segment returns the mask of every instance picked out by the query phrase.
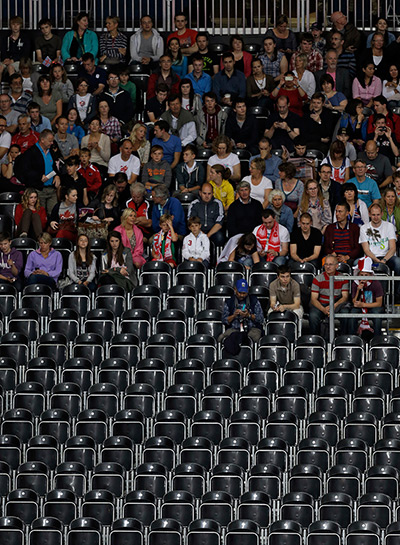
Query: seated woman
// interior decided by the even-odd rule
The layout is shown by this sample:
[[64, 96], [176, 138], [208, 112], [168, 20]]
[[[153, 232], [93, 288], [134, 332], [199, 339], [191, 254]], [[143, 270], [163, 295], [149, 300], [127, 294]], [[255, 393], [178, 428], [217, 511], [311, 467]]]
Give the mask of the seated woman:
[[250, 105], [255, 106], [268, 107], [272, 104], [269, 98], [271, 92], [275, 86], [274, 77], [264, 74], [262, 64], [260, 59], [253, 59], [251, 63], [252, 73], [246, 79], [246, 96]]
[[94, 256], [90, 249], [90, 242], [88, 236], [85, 234], [80, 234], [78, 237], [75, 251], [69, 255], [67, 274], [72, 283], [87, 285], [91, 291], [95, 291], [96, 287], [95, 281], [94, 281], [96, 273], [96, 256]]
[[129, 292], [137, 285], [137, 279], [135, 269], [133, 265], [131, 251], [123, 246], [121, 232], [113, 231], [108, 234], [107, 241], [107, 250], [102, 256], [102, 270], [99, 279], [99, 285], [117, 284]]
[[115, 66], [116, 64], [125, 63], [126, 59], [128, 40], [125, 34], [119, 31], [120, 18], [116, 16], [110, 15], [106, 18], [106, 26], [107, 32], [101, 34], [99, 42], [99, 61], [108, 65]]
[[[2, 178], [1, 183], [1, 187], [3, 192], [7, 191], [14, 192], [20, 191], [24, 190], [24, 185], [19, 181], [15, 175], [14, 170], [14, 166], [16, 158], [21, 154], [21, 147], [17, 144], [12, 144], [9, 149], [7, 153], [3, 155], [1, 166], [1, 174]], [[8, 139], [12, 135], [7, 135]]]
[[135, 225], [136, 217], [136, 211], [130, 208], [126, 208], [123, 212], [121, 218], [121, 225], [115, 228], [115, 231], [121, 233], [122, 241], [123, 245], [131, 251], [133, 264], [139, 270], [144, 264], [146, 262], [143, 256], [143, 235], [141, 230]]
[[352, 98], [361, 100], [364, 106], [372, 108], [374, 98], [382, 93], [382, 81], [375, 74], [375, 64], [367, 59], [362, 65], [361, 69], [358, 73], [357, 77], [353, 80], [352, 87]]
[[23, 81], [23, 91], [27, 92], [32, 94], [37, 91], [37, 85], [40, 74], [39, 72], [33, 71], [33, 65], [32, 60], [28, 57], [21, 57], [19, 65], [19, 71], [22, 77]]
[[47, 117], [53, 126], [55, 124], [56, 120], [62, 113], [62, 97], [58, 90], [53, 90], [52, 87], [50, 77], [45, 74], [38, 78], [38, 92], [33, 94], [33, 99], [35, 103], [39, 104], [41, 115]]
[[18, 291], [22, 290], [23, 284], [20, 275], [23, 268], [23, 258], [22, 253], [14, 248], [11, 248], [11, 238], [10, 234], [4, 232], [0, 234], [0, 284], [5, 284], [12, 283]]
[[228, 261], [234, 261], [243, 264], [247, 269], [251, 269], [252, 265], [261, 261], [257, 250], [257, 239], [253, 233], [247, 233], [240, 236], [238, 240], [236, 248], [233, 249], [229, 256]]
[[[350, 207], [349, 219], [351, 222], [361, 226], [362, 225], [369, 222], [369, 217], [367, 205], [366, 206], [365, 202], [358, 198], [358, 191], [356, 186], [352, 183], [347, 182], [341, 186], [341, 193], [342, 201], [346, 201]], [[336, 222], [336, 214], [335, 212], [333, 219], [334, 222]], [[384, 210], [384, 207], [381, 208]]]
[[63, 38], [61, 51], [63, 62], [80, 61], [84, 53], [92, 53], [95, 58], [97, 57], [99, 46], [96, 32], [88, 29], [89, 23], [89, 15], [84, 12], [80, 12], [76, 17], [71, 31], [68, 31]]
[[172, 71], [176, 74], [181, 78], [183, 78], [187, 75], [188, 71], [187, 67], [188, 65], [188, 57], [183, 55], [181, 50], [179, 38], [173, 37], [168, 41], [167, 45], [167, 49], [165, 53], [170, 55], [172, 59]]
[[39, 249], [31, 252], [28, 256], [24, 273], [27, 285], [38, 284], [45, 284], [54, 289], [57, 287], [58, 279], [62, 271], [63, 261], [61, 253], [51, 248], [52, 238], [49, 233], [41, 233], [38, 239], [39, 245]]
[[291, 235], [290, 242], [290, 257], [289, 266], [293, 268], [294, 267], [301, 263], [309, 263], [313, 264], [316, 270], [320, 267], [320, 257], [322, 246], [322, 235], [319, 230], [312, 226], [312, 216], [307, 212], [300, 214], [299, 229], [294, 230]]
[[242, 181], [246, 181], [250, 183], [251, 189], [250, 197], [260, 202], [263, 206], [263, 209], [267, 207], [269, 203], [268, 197], [273, 187], [272, 181], [263, 175], [265, 170], [265, 161], [259, 157], [255, 157], [250, 163], [250, 175], [243, 178]]
[[193, 87], [192, 81], [186, 78], [182, 79], [179, 85], [179, 95], [182, 100], [182, 108], [191, 112], [196, 117], [198, 113], [202, 108], [202, 100], [200, 95], [195, 93]]
[[17, 228], [17, 236], [22, 237], [28, 236], [36, 240], [46, 226], [47, 218], [45, 209], [42, 205], [41, 207], [37, 189], [27, 188], [22, 197], [21, 202], [16, 206], [15, 213], [15, 221]]
[[332, 179], [336, 181], [341, 184], [343, 184], [349, 180], [350, 176], [350, 168], [351, 166], [349, 158], [346, 155], [346, 149], [344, 143], [336, 139], [330, 146], [329, 152], [327, 156], [322, 160], [321, 165], [327, 164], [331, 166], [332, 170]]
[[101, 131], [100, 124], [100, 120], [97, 116], [90, 120], [89, 129], [89, 134], [88, 134], [82, 138], [81, 147], [87, 147], [91, 152], [91, 161], [99, 170], [102, 176], [102, 177], [106, 176], [108, 164], [111, 156], [111, 141], [109, 137]]
[[207, 168], [206, 179], [210, 181], [210, 170], [213, 165], [222, 165], [226, 168], [229, 168], [231, 172], [229, 179], [235, 183], [240, 181], [241, 177], [241, 167], [239, 158], [236, 154], [232, 152], [233, 147], [231, 139], [222, 133], [214, 139], [212, 143], [212, 151], [215, 153], [209, 159], [207, 163]]
[[129, 137], [129, 138], [133, 145], [133, 154], [139, 158], [141, 163], [142, 168], [149, 160], [150, 156], [150, 150], [151, 146], [149, 142], [146, 137], [147, 133], [147, 128], [145, 124], [139, 122], [134, 125]]
[[[98, 104], [98, 114], [100, 122], [101, 131], [110, 138], [111, 142], [115, 144], [120, 140], [122, 135], [121, 131], [121, 127], [119, 122], [117, 118], [110, 115], [110, 108], [108, 102], [105, 100], [100, 100]], [[117, 154], [117, 149], [113, 151]]]
[[396, 230], [397, 237], [399, 236], [400, 230], [400, 201], [396, 194], [395, 189], [391, 188], [387, 188], [382, 192], [382, 197], [380, 202], [383, 212], [382, 216], [382, 220], [387, 221], [393, 224]]
[[79, 115], [77, 108], [73, 107], [68, 109], [67, 113], [68, 125], [67, 133], [75, 135], [77, 137], [79, 145], [81, 146], [81, 142], [86, 133]]
[[283, 192], [286, 206], [290, 207], [293, 213], [294, 217], [297, 217], [298, 206], [300, 204], [304, 189], [304, 185], [303, 182], [295, 177], [296, 173], [296, 167], [291, 163], [285, 162], [278, 165], [279, 177], [280, 179], [276, 180], [275, 185], [275, 189], [278, 189]]
[[294, 218], [293, 213], [290, 207], [284, 204], [285, 200], [285, 195], [281, 190], [275, 189], [270, 192], [268, 198], [270, 204], [266, 207], [273, 210], [275, 214], [275, 219], [279, 224], [285, 226], [290, 233], [292, 231], [294, 224]]
[[332, 214], [329, 202], [329, 200], [323, 198], [321, 189], [317, 181], [313, 179], [307, 179], [304, 185], [304, 190], [299, 209], [299, 215], [308, 212], [312, 218], [313, 227], [317, 228], [323, 234], [328, 224], [332, 223]]
[[342, 113], [345, 109], [348, 103], [346, 96], [342, 93], [335, 90], [335, 82], [330, 74], [323, 74], [320, 79], [320, 85], [324, 94], [326, 98], [324, 105], [326, 108]]
[[66, 189], [65, 197], [61, 202], [55, 205], [51, 213], [48, 231], [57, 238], [66, 238], [75, 243], [77, 236], [77, 227], [79, 216], [79, 211], [77, 206], [78, 194], [77, 190], [71, 187]]
[[118, 205], [117, 189], [115, 185], [109, 184], [104, 189], [100, 201], [95, 201], [91, 204], [94, 208], [93, 219], [96, 221], [106, 221], [108, 224], [109, 231], [114, 230], [120, 221], [120, 209]]

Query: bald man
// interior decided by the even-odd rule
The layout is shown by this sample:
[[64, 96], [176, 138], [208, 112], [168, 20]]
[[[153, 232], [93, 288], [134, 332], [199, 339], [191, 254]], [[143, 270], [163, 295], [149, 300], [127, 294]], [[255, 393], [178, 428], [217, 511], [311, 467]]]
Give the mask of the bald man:
[[355, 52], [360, 46], [361, 38], [361, 34], [353, 24], [349, 23], [346, 16], [340, 11], [336, 11], [331, 14], [332, 29], [327, 36], [327, 45], [331, 48], [331, 36], [335, 31], [339, 32], [342, 36], [344, 41], [343, 45], [343, 49], [348, 51]]
[[395, 168], [391, 166], [390, 160], [381, 153], [380, 154], [375, 140], [369, 140], [366, 144], [365, 151], [359, 153], [357, 158], [364, 160], [367, 165], [367, 171], [366, 175], [370, 178], [376, 181], [376, 182], [381, 189], [385, 187], [392, 182], [392, 175]]

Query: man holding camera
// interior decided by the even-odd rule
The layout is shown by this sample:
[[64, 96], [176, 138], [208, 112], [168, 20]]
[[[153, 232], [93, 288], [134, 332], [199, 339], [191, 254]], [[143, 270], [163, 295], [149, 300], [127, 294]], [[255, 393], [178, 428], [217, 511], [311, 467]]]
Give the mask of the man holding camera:
[[376, 143], [377, 149], [382, 156], [386, 156], [389, 160], [390, 164], [394, 165], [399, 154], [399, 149], [395, 134], [386, 122], [386, 117], [382, 114], [375, 114], [374, 133], [367, 136]]
[[223, 311], [222, 322], [226, 327], [225, 332], [219, 336], [218, 341], [221, 342], [224, 340], [224, 347], [227, 352], [233, 356], [239, 354], [242, 344], [248, 344], [249, 338], [256, 342], [260, 339], [263, 331], [263, 327], [264, 317], [261, 305], [256, 296], [250, 295], [247, 280], [241, 279], [236, 281], [233, 296], [225, 302]]

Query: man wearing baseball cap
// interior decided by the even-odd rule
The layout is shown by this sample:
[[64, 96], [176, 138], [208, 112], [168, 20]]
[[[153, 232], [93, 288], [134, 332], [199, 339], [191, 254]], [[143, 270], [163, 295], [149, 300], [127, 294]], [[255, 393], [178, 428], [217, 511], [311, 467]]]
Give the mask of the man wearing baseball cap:
[[247, 281], [243, 279], [240, 279], [235, 282], [234, 294], [230, 299], [225, 302], [222, 318], [222, 323], [226, 326], [226, 330], [218, 339], [219, 342], [224, 341], [225, 357], [234, 356], [239, 354], [242, 344], [249, 345], [249, 337], [254, 343], [259, 340], [263, 332], [263, 327], [264, 317], [262, 307], [256, 296], [249, 295], [249, 287]]

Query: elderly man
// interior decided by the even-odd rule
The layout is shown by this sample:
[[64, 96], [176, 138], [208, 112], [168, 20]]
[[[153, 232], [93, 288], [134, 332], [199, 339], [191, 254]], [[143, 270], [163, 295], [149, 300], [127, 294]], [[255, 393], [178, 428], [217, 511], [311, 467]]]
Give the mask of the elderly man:
[[245, 233], [252, 232], [255, 227], [260, 224], [263, 208], [261, 202], [250, 197], [251, 186], [249, 182], [243, 180], [236, 186], [238, 197], [230, 206], [227, 213], [227, 218], [228, 236], [230, 238], [240, 233]]
[[261, 305], [256, 296], [248, 294], [249, 288], [246, 280], [242, 279], [236, 281], [233, 296], [225, 302], [223, 311], [222, 322], [227, 328], [224, 333], [219, 336], [218, 341], [220, 342], [224, 341], [224, 346], [225, 356], [234, 356], [240, 353], [241, 347], [244, 344], [248, 345], [250, 339], [254, 342], [258, 342], [262, 334], [264, 317]]
[[26, 152], [29, 148], [38, 142], [39, 138], [39, 134], [31, 129], [31, 120], [28, 114], [21, 114], [18, 119], [18, 131], [12, 138], [11, 143], [12, 145], [16, 144], [20, 146], [21, 154]]
[[327, 36], [327, 41], [330, 46], [330, 38], [335, 32], [339, 32], [342, 36], [344, 41], [343, 48], [344, 50], [348, 50], [354, 52], [360, 47], [361, 43], [361, 34], [353, 24], [349, 23], [346, 16], [340, 11], [336, 11], [331, 14], [332, 29]]
[[169, 196], [169, 192], [166, 186], [161, 184], [153, 188], [152, 193], [153, 204], [152, 219], [152, 223], [153, 231], [157, 233], [159, 230], [159, 223], [160, 217], [167, 212], [173, 216], [173, 226], [176, 233], [182, 237], [186, 234], [186, 225], [183, 207], [178, 199]]
[[12, 109], [20, 114], [26, 113], [28, 105], [32, 100], [32, 94], [29, 93], [23, 90], [23, 81], [22, 77], [19, 73], [15, 73], [10, 76], [10, 90], [9, 94], [12, 101]]
[[344, 68], [338, 67], [338, 56], [337, 51], [333, 49], [329, 49], [326, 53], [325, 58], [326, 68], [323, 69], [315, 73], [316, 85], [317, 91], [321, 91], [320, 79], [322, 75], [328, 74], [332, 76], [334, 80], [336, 90], [343, 93], [348, 99], [352, 98], [351, 78], [348, 70]]
[[143, 234], [144, 238], [148, 239], [151, 232], [152, 221], [151, 216], [152, 216], [151, 203], [145, 199], [146, 190], [143, 184], [135, 181], [130, 187], [131, 198], [126, 203], [126, 207], [135, 210], [136, 214], [136, 218], [135, 222], [136, 226], [140, 228]]
[[7, 94], [0, 94], [0, 114], [5, 117], [7, 124], [7, 131], [12, 134], [16, 131], [18, 123], [19, 114], [11, 108], [11, 97]]

